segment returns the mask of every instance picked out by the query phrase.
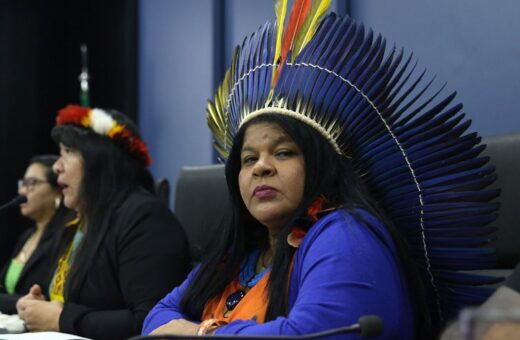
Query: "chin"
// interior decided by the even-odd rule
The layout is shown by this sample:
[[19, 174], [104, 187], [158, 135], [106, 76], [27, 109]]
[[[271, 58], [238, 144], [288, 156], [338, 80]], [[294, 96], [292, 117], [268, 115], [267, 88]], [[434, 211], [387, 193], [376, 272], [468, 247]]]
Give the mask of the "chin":
[[33, 215], [29, 212], [22, 212], [21, 214], [22, 216], [31, 220], [34, 220]]
[[72, 201], [66, 198], [63, 199], [63, 204], [66, 208], [73, 209], [74, 209], [73, 206], [73, 202], [70, 202]]
[[274, 227], [278, 229], [282, 228], [287, 222], [287, 218], [283, 218], [277, 214], [275, 213], [258, 213], [260, 214], [253, 215], [257, 221], [261, 223], [263, 225], [269, 227]]
[[76, 200], [64, 200], [63, 205], [69, 209], [76, 211], [80, 208], [80, 203]]
[[28, 215], [28, 211], [25, 209], [24, 208], [20, 208], [20, 214], [25, 217], [29, 217]]

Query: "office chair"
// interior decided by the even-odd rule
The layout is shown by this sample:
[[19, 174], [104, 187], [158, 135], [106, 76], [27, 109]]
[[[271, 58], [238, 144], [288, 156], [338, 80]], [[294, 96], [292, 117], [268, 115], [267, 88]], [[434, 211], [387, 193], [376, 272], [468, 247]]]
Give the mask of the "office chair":
[[184, 167], [181, 171], [177, 180], [175, 206], [175, 213], [181, 224], [185, 230], [190, 246], [190, 253], [192, 261], [195, 263], [199, 261], [203, 252], [206, 250], [209, 243], [217, 233], [222, 231], [218, 229], [229, 223], [221, 223], [229, 217], [230, 205], [228, 199], [229, 198], [223, 165], [209, 165], [207, 166], [194, 166]]

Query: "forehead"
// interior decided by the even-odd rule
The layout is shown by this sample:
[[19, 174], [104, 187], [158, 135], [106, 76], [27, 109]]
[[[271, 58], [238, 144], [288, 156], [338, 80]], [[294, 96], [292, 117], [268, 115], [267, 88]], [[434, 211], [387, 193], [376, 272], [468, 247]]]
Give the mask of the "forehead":
[[[69, 159], [77, 159], [77, 160], [82, 162], [83, 160], [83, 156], [81, 152], [77, 148], [71, 147], [62, 143], [59, 143], [60, 152], [60, 156]], [[67, 150], [71, 152], [63, 152]]]
[[45, 179], [45, 175], [47, 168], [43, 165], [39, 163], [34, 163], [30, 165], [29, 165], [26, 171], [25, 176], [27, 178], [31, 177], [41, 179]]
[[274, 144], [285, 142], [294, 142], [290, 136], [277, 124], [272, 122], [258, 122], [260, 123], [255, 123], [247, 127], [244, 135], [244, 139], [242, 149], [256, 145], [265, 143]]

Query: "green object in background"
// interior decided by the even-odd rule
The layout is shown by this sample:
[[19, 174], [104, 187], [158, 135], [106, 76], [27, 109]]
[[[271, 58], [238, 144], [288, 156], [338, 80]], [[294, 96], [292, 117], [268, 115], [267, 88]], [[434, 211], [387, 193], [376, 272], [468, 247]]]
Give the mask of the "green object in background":
[[82, 65], [81, 72], [78, 78], [80, 83], [80, 105], [84, 107], [88, 107], [90, 103], [89, 102], [89, 79], [90, 77], [88, 73], [88, 52], [86, 44], [82, 44], [80, 49], [81, 51], [81, 63]]
[[88, 92], [81, 91], [80, 94], [80, 105], [84, 107], [88, 107], [89, 105], [89, 96]]

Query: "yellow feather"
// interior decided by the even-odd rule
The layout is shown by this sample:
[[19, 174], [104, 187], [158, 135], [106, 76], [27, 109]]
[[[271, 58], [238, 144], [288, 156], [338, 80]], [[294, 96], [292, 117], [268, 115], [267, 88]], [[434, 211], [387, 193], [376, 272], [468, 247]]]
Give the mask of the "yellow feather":
[[293, 50], [292, 61], [294, 61], [295, 57], [300, 53], [313, 36], [315, 32], [319, 22], [321, 18], [329, 7], [331, 3], [331, 0], [318, 0], [313, 2], [310, 12], [303, 24], [298, 34], [295, 39], [294, 49]]
[[[275, 5], [275, 10], [277, 21], [277, 28], [275, 54], [273, 64], [277, 63], [280, 57], [284, 27], [285, 19], [287, 10], [287, 6], [288, 0], [276, 0]], [[273, 76], [274, 78], [274, 71]]]

